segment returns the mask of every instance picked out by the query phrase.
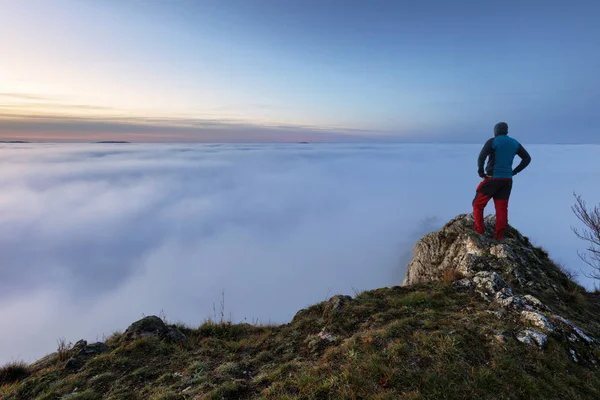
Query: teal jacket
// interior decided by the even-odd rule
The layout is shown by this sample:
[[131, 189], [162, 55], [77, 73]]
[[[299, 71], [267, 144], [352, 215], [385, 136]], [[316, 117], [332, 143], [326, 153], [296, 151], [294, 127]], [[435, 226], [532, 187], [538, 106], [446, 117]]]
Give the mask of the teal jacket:
[[[527, 167], [531, 161], [530, 155], [520, 143], [506, 134], [499, 134], [486, 142], [481, 151], [478, 158], [478, 172], [481, 177], [488, 176], [494, 178], [511, 178]], [[516, 168], [512, 168], [514, 158], [517, 154], [522, 160]], [[484, 170], [485, 159], [489, 157], [487, 165]]]

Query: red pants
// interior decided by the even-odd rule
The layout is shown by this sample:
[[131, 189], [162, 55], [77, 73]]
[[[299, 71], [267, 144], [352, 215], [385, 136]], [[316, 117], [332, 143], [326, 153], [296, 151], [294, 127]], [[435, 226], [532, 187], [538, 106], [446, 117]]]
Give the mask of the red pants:
[[504, 238], [505, 231], [508, 224], [508, 204], [512, 188], [512, 179], [508, 178], [485, 178], [479, 185], [476, 191], [476, 195], [473, 201], [474, 228], [477, 233], [481, 234], [485, 234], [484, 214], [484, 210], [489, 201], [493, 198], [496, 211], [496, 222], [494, 238], [499, 240]]

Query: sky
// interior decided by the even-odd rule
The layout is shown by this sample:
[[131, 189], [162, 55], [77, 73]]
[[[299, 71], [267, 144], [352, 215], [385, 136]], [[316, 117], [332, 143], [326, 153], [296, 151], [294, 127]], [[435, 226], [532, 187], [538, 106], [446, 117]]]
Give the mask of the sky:
[[576, 0], [485, 1], [473, 0], [372, 0], [306, 0], [302, 1], [248, 0], [0, 0], [0, 140], [60, 141], [129, 140], [139, 142], [425, 142], [480, 143], [491, 135], [494, 123], [506, 120], [513, 135], [528, 143], [600, 143], [595, 111], [600, 107], [600, 51], [596, 43], [600, 33], [600, 2]]
[[[56, 349], [57, 339], [98, 341], [144, 316], [164, 313], [169, 320], [195, 326], [214, 316], [213, 305], [219, 310], [223, 291], [226, 316], [234, 321], [285, 323], [300, 309], [338, 294], [354, 295], [358, 291], [401, 284], [416, 241], [461, 213], [469, 213], [478, 179], [475, 163], [479, 145], [432, 144], [177, 144], [0, 144], [0, 316], [0, 365], [10, 360], [35, 360]], [[532, 164], [514, 179], [509, 215], [510, 223], [537, 244], [547, 249], [553, 259], [579, 275], [578, 280], [589, 289], [595, 284], [581, 273], [587, 267], [576, 255], [586, 245], [575, 237], [570, 226], [581, 227], [570, 209], [577, 191], [592, 205], [600, 200], [600, 187], [592, 184], [600, 173], [600, 145], [531, 145]]]

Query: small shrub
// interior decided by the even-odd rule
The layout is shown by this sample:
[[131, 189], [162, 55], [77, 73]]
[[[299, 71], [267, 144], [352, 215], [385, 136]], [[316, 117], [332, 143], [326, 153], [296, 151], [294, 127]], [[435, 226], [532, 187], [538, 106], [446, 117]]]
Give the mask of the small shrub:
[[29, 376], [30, 372], [27, 364], [23, 362], [19, 361], [14, 361], [0, 367], [0, 385], [18, 382], [24, 379]]

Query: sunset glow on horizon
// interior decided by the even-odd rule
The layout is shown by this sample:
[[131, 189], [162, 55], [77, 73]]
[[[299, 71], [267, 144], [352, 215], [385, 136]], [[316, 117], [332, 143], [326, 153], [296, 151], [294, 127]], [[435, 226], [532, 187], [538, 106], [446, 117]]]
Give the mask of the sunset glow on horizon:
[[600, 5], [589, 0], [570, 4], [544, 2], [544, 7], [514, 1], [499, 6], [465, 1], [466, 11], [438, 0], [424, 3], [377, 1], [280, 2], [272, 0], [246, 2], [238, 0], [197, 2], [152, 0], [146, 1], [2, 0], [0, 8], [0, 140], [71, 141], [105, 140], [230, 142], [275, 141], [411, 141], [480, 142], [498, 120], [508, 120], [513, 130], [535, 142], [597, 142], [594, 119], [600, 96], [600, 84], [594, 76], [600, 65], [600, 57], [592, 40], [600, 34], [593, 17], [600, 12]]

